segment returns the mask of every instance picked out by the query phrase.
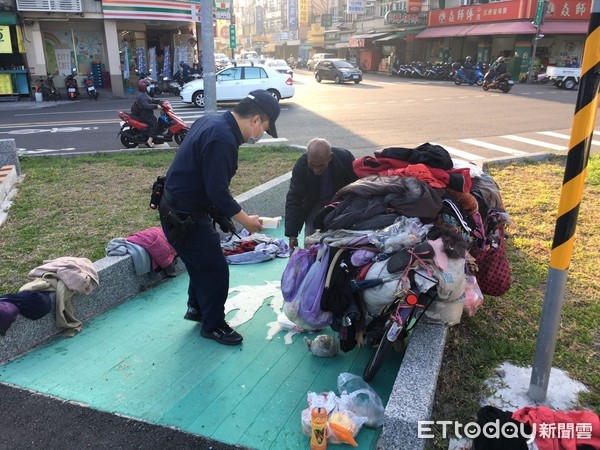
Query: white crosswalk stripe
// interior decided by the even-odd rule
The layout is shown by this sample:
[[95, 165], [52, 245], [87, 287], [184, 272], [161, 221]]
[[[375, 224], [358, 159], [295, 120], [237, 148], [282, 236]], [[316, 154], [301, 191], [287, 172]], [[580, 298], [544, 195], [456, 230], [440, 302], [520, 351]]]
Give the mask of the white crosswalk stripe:
[[435, 145], [440, 145], [448, 151], [451, 155], [456, 156], [467, 161], [483, 160], [487, 159], [487, 158], [471, 153], [460, 150], [443, 144], [437, 143], [431, 143]]
[[[537, 132], [537, 134], [547, 135], [548, 136], [565, 139], [569, 140], [571, 137], [570, 135], [548, 131], [540, 131], [542, 132]], [[594, 140], [592, 140], [590, 144], [600, 146], [600, 141]]]
[[462, 139], [461, 142], [489, 149], [516, 156], [523, 156], [529, 154], [523, 151], [517, 150], [510, 148], [474, 139]]
[[520, 136], [510, 135], [505, 135], [500, 137], [532, 145], [554, 150], [567, 150], [568, 148], [564, 146], [553, 144], [546, 142], [538, 140], [528, 138]]

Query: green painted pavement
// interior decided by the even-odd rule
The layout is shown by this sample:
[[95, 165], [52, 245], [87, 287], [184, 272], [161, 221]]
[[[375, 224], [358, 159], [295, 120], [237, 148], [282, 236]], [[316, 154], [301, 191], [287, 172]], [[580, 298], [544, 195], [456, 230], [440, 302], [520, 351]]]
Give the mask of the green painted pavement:
[[[187, 274], [174, 277], [85, 323], [83, 330], [73, 338], [58, 338], [0, 367], [0, 381], [85, 404], [96, 409], [175, 427], [231, 444], [238, 444], [259, 449], [309, 449], [309, 439], [302, 434], [300, 412], [307, 407], [306, 398], [308, 392], [337, 391], [337, 376], [344, 371], [361, 375], [370, 354], [370, 349], [355, 349], [332, 358], [318, 358], [309, 353], [302, 342], [303, 334], [293, 334], [290, 344], [286, 344], [286, 331], [280, 331], [268, 340], [269, 324], [276, 321], [279, 309], [276, 296], [256, 299], [258, 308], [251, 319], [235, 328], [245, 337], [241, 347], [226, 347], [200, 337], [198, 324], [181, 319], [186, 310]], [[253, 265], [230, 266], [231, 286], [251, 286], [243, 295], [268, 292], [264, 287], [267, 282], [279, 282], [288, 259], [275, 260]], [[402, 358], [393, 351], [371, 385], [386, 403]], [[363, 428], [356, 439], [360, 448], [375, 448], [380, 429]], [[277, 230], [268, 230], [273, 237], [282, 237], [282, 226]], [[233, 320], [240, 311], [230, 311], [227, 320]], [[228, 301], [241, 294], [234, 289]], [[331, 334], [332, 329], [322, 331]]]

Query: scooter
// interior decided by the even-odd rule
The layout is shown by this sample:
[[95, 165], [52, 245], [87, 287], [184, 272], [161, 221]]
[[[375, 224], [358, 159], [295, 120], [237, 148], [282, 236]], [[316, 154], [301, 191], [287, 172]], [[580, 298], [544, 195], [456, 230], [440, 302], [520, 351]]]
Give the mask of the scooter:
[[179, 96], [180, 92], [180, 86], [178, 82], [172, 80], [168, 77], [163, 77], [161, 82], [159, 84], [159, 88], [163, 93], [167, 93], [172, 95]]
[[483, 82], [482, 87], [484, 91], [488, 91], [490, 89], [498, 89], [504, 93], [508, 93], [514, 85], [514, 81], [513, 81], [510, 73], [506, 72], [501, 74], [497, 76], [491, 81], [487, 81], [491, 79], [490, 71], [488, 72]]
[[97, 101], [98, 99], [99, 94], [94, 85], [94, 82], [92, 74], [90, 74], [84, 78], [83, 83], [86, 89], [89, 98], [94, 100]]
[[147, 90], [146, 91], [151, 98], [154, 98], [155, 95], [160, 95], [163, 93], [161, 89], [158, 85], [156, 81], [152, 80], [153, 79], [149, 76], [145, 78], [149, 80], [151, 84], [147, 86]]
[[[189, 129], [185, 121], [176, 115], [171, 108], [170, 102], [166, 101], [161, 101], [162, 114], [158, 121], [157, 137], [154, 140], [154, 144], [160, 144], [175, 141], [179, 146], [182, 143]], [[130, 113], [120, 111], [118, 115], [124, 122], [118, 134], [123, 145], [127, 148], [134, 148], [147, 142], [149, 137], [147, 132], [148, 124], [138, 117]]]
[[74, 100], [78, 98], [79, 94], [79, 91], [77, 81], [74, 76], [75, 75], [70, 74], [66, 77], [65, 82], [65, 86], [67, 90], [67, 94], [70, 100]]
[[453, 80], [456, 85], [460, 85], [463, 83], [471, 85], [477, 84], [480, 87], [483, 83], [483, 79], [484, 77], [480, 70], [473, 68], [471, 74], [469, 75], [466, 73], [463, 66], [455, 71], [455, 74]]

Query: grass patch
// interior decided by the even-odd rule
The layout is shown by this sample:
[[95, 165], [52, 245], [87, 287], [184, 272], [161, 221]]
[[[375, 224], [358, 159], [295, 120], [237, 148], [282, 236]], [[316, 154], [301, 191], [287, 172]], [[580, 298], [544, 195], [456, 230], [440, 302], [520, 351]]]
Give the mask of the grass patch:
[[[45, 260], [66, 256], [84, 257], [95, 261], [105, 256], [105, 247], [111, 239], [126, 236], [147, 228], [159, 225], [158, 214], [148, 207], [151, 186], [156, 177], [166, 172], [174, 157], [175, 149], [121, 154], [80, 156], [71, 158], [22, 157], [20, 163], [25, 180], [18, 185], [18, 192], [7, 219], [1, 228], [0, 245], [2, 252], [2, 263], [0, 267], [0, 294], [15, 292], [28, 281], [27, 273]], [[234, 197], [291, 170], [300, 153], [285, 147], [257, 147], [244, 146], [240, 148], [237, 175], [232, 179], [231, 190]]]
[[[103, 257], [106, 245], [113, 238], [127, 235], [158, 224], [157, 213], [148, 208], [149, 189], [156, 176], [165, 173], [174, 156], [174, 151], [154, 151], [131, 154], [101, 155], [70, 158], [22, 158], [21, 166], [26, 178], [18, 187], [18, 194], [0, 234], [2, 261], [0, 268], [0, 294], [14, 292], [27, 281], [27, 273], [46, 259], [68, 256], [86, 257], [94, 261]], [[512, 271], [513, 284], [509, 292], [501, 298], [487, 297], [483, 306], [473, 318], [465, 318], [459, 326], [451, 328], [436, 396], [434, 420], [472, 421], [478, 408], [484, 381], [501, 362], [508, 361], [521, 365], [531, 365], [545, 285], [565, 162], [565, 158], [553, 158], [545, 162], [529, 162], [492, 168], [490, 172], [500, 186], [505, 205], [514, 222], [506, 230], [510, 236], [507, 245]], [[580, 397], [581, 406], [600, 410], [600, 281], [596, 264], [600, 257], [600, 156], [596, 155], [589, 162], [575, 239], [554, 363], [588, 386], [590, 392]], [[299, 154], [284, 147], [244, 147], [240, 150], [239, 167], [231, 187], [233, 195], [237, 195], [289, 171]], [[438, 438], [432, 445], [443, 449], [443, 442]]]
[[[483, 381], [491, 376], [497, 366], [506, 361], [523, 366], [531, 366], [536, 343], [537, 330], [545, 291], [551, 245], [553, 238], [566, 158], [557, 157], [545, 162], [532, 162], [495, 167], [489, 171], [499, 185], [504, 202], [513, 222], [507, 229], [510, 238], [507, 243], [512, 275], [512, 288], [502, 298], [486, 297], [483, 307], [471, 318], [464, 317], [461, 324], [450, 329], [436, 396], [433, 420], [452, 420], [464, 423], [474, 420], [484, 388]], [[554, 358], [553, 366], [567, 371], [574, 378], [584, 383], [591, 392], [579, 395], [579, 407], [600, 411], [600, 295], [600, 280], [596, 263], [600, 258], [600, 156], [596, 155], [590, 159], [578, 220], [573, 253], [569, 269], [561, 321]], [[447, 443], [438, 437], [430, 443], [432, 448], [447, 448]]]

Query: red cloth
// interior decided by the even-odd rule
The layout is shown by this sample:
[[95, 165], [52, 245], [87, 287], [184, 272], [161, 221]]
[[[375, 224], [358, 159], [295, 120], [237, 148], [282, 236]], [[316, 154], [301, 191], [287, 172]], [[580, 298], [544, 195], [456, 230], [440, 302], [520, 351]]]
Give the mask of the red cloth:
[[540, 450], [576, 450], [577, 445], [588, 445], [600, 450], [600, 420], [598, 415], [591, 411], [556, 411], [543, 406], [533, 407], [528, 406], [513, 412], [512, 419], [536, 427], [536, 444]]
[[132, 234], [125, 239], [128, 241], [140, 245], [147, 251], [151, 259], [153, 272], [165, 268], [173, 263], [173, 261], [177, 255], [175, 250], [168, 242], [161, 227], [157, 226]]
[[[394, 173], [398, 169], [405, 169], [412, 164], [408, 162], [393, 158], [378, 157], [376, 151], [375, 156], [367, 156], [353, 160], [353, 169], [356, 175], [360, 178], [364, 177], [368, 175], [378, 174], [386, 176], [392, 175], [413, 176], [413, 174], [401, 173]], [[456, 190], [469, 193], [472, 186], [472, 182], [469, 169], [465, 168], [445, 170], [437, 168], [433, 168], [424, 164], [422, 164], [431, 174], [433, 178], [439, 182], [443, 183], [443, 187], [449, 186], [451, 175], [460, 176], [461, 186], [451, 186]], [[435, 185], [431, 187], [441, 187]]]

